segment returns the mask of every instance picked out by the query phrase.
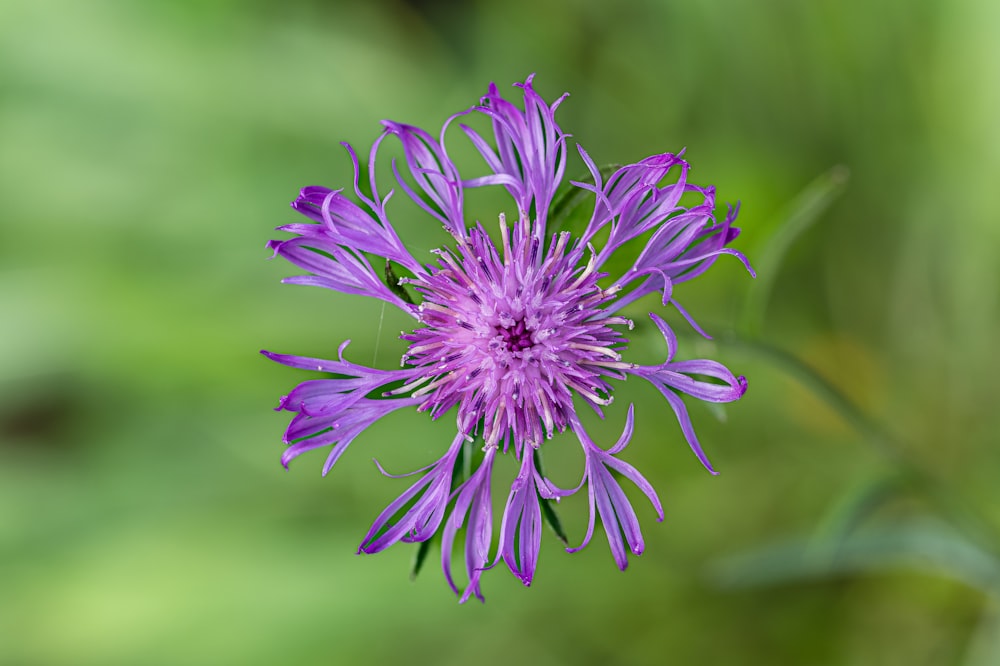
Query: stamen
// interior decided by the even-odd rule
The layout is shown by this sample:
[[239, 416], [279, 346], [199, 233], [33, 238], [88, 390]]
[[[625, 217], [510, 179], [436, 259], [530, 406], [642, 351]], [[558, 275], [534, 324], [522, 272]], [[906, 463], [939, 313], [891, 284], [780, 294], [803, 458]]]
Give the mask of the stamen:
[[504, 213], [499, 213], [499, 223], [502, 242], [504, 267], [509, 267], [512, 253], [510, 243], [509, 232]]
[[592, 391], [584, 387], [572, 380], [566, 382], [566, 386], [574, 389], [583, 397], [596, 404], [604, 406], [610, 405], [613, 401], [613, 397], [602, 398]]
[[477, 256], [476, 259], [481, 269], [485, 275], [488, 281], [495, 282], [495, 279], [489, 268], [488, 264], [482, 256]]
[[442, 347], [446, 344], [442, 340], [437, 342], [429, 343], [423, 345], [413, 346], [407, 351], [406, 357], [412, 357], [423, 354], [428, 351]]
[[572, 342], [566, 346], [576, 349], [590, 351], [607, 356], [617, 361], [621, 358], [620, 354], [608, 348], [599, 346]]
[[425, 375], [411, 382], [391, 391], [382, 393], [382, 397], [389, 397], [410, 392], [414, 388], [430, 380], [432, 376], [430, 375]]
[[584, 270], [570, 286], [569, 289], [573, 290], [579, 287], [588, 276], [592, 273], [596, 266], [596, 255], [592, 252]]
[[632, 370], [639, 367], [637, 364], [628, 362], [592, 360], [584, 360], [580, 362], [589, 365], [604, 367], [613, 369], [626, 370]]
[[412, 397], [420, 397], [429, 393], [442, 385], [452, 381], [456, 378], [456, 373], [452, 371], [440, 377], [430, 384], [416, 391], [412, 395]]
[[424, 301], [419, 307], [420, 311], [428, 310], [435, 311], [453, 318], [457, 317], [457, 314], [447, 306], [436, 303], [432, 301]]

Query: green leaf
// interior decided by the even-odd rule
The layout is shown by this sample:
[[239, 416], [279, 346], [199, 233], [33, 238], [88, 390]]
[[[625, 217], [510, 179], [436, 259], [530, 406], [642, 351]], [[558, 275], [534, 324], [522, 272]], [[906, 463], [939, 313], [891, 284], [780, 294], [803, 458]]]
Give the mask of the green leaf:
[[419, 543], [412, 562], [410, 577], [410, 581], [415, 581], [422, 568], [427, 556], [431, 549], [432, 542], [436, 540], [437, 534], [432, 538]]
[[[555, 508], [556, 503], [554, 499], [540, 498], [540, 504], [544, 520], [545, 520], [563, 544], [567, 546], [569, 545], [567, 536]], [[535, 464], [539, 474], [544, 478], [544, 471], [542, 463], [541, 454], [539, 449], [534, 449]]]
[[782, 212], [783, 221], [779, 224], [762, 249], [755, 254], [752, 262], [758, 276], [746, 299], [742, 319], [742, 328], [752, 336], [757, 336], [760, 332], [764, 316], [774, 283], [787, 252], [797, 238], [814, 224], [845, 189], [849, 176], [848, 168], [838, 165], [810, 183]]
[[542, 514], [545, 520], [552, 529], [556, 535], [564, 545], [569, 546], [568, 539], [561, 522], [554, 508], [556, 501], [549, 499], [541, 498], [540, 506], [542, 510]]
[[410, 295], [399, 282], [399, 278], [393, 269], [388, 258], [385, 263], [385, 280], [386, 284], [391, 291], [402, 300], [408, 304], [415, 305], [415, 303]]

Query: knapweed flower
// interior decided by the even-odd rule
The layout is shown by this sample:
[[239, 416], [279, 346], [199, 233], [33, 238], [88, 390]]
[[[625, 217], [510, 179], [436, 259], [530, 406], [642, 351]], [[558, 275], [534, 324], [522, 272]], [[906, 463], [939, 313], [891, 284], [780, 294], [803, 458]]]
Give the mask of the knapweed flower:
[[[619, 458], [633, 433], [633, 410], [630, 406], [623, 435], [607, 449], [587, 436], [576, 409], [585, 403], [599, 413], [612, 402], [613, 380], [643, 378], [661, 392], [680, 423], [681, 432], [702, 463], [714, 473], [696, 437], [681, 394], [712, 402], [730, 402], [743, 396], [747, 382], [713, 360], [675, 360], [676, 338], [668, 324], [655, 313], [649, 316], [666, 341], [667, 359], [658, 365], [633, 364], [622, 357], [633, 322], [618, 313], [624, 306], [652, 293], [698, 328], [674, 298], [674, 287], [705, 272], [722, 253], [746, 259], [727, 245], [737, 236], [735, 208], [717, 222], [714, 189], [689, 183], [687, 162], [674, 153], [658, 154], [605, 175], [582, 148], [577, 149], [590, 174], [589, 182], [570, 182], [569, 195], [584, 193], [594, 200], [589, 222], [579, 236], [548, 228], [567, 163], [567, 138], [554, 119], [563, 97], [550, 106], [534, 91], [530, 77], [520, 86], [524, 107], [506, 100], [493, 85], [479, 104], [448, 119], [437, 137], [413, 126], [387, 121], [368, 158], [369, 194], [362, 192], [360, 162], [350, 145], [344, 144], [354, 164], [353, 197], [322, 187], [305, 187], [291, 206], [311, 221], [279, 227], [295, 237], [269, 243], [274, 251], [309, 273], [284, 280], [380, 299], [415, 319], [400, 369], [375, 369], [346, 360], [344, 341], [335, 361], [262, 352], [276, 362], [333, 376], [303, 382], [280, 401], [279, 409], [296, 413], [286, 431], [283, 464], [310, 450], [331, 447], [322, 471], [325, 475], [359, 434], [394, 410], [414, 408], [436, 419], [454, 412], [457, 433], [440, 459], [417, 473], [421, 477], [380, 513], [360, 544], [359, 552], [376, 553], [397, 542], [425, 542], [441, 531], [443, 573], [462, 601], [481, 594], [480, 574], [502, 560], [526, 586], [534, 579], [546, 504], [587, 487], [591, 521], [580, 549], [589, 542], [599, 516], [616, 563], [624, 571], [629, 550], [638, 556], [645, 546], [636, 514], [618, 480], [627, 478], [647, 496], [661, 521], [664, 513], [654, 489], [634, 467]], [[432, 258], [416, 259], [403, 244], [389, 220], [386, 202], [376, 182], [376, 155], [387, 136], [400, 141], [406, 165], [392, 164], [398, 187], [454, 238]], [[569, 429], [579, 441], [585, 458], [584, 477], [576, 489], [559, 489], [541, 471], [539, 452], [554, 435]], [[455, 121], [474, 113], [484, 115], [493, 131], [489, 138], [458, 121], [462, 132], [485, 162], [485, 173], [463, 177], [447, 153], [444, 134]], [[496, 241], [482, 224], [467, 221], [463, 194], [471, 188], [502, 186], [514, 200], [510, 218], [501, 213]], [[495, 460], [500, 455], [514, 455], [520, 470], [510, 486], [495, 553], [491, 487]], [[451, 563], [455, 539], [464, 525], [466, 585], [456, 582]], [[623, 273], [608, 275], [604, 269], [629, 241], [641, 248]], [[396, 269], [378, 271], [372, 258]], [[403, 273], [397, 286], [384, 278]], [[477, 466], [464, 476], [475, 452]]]

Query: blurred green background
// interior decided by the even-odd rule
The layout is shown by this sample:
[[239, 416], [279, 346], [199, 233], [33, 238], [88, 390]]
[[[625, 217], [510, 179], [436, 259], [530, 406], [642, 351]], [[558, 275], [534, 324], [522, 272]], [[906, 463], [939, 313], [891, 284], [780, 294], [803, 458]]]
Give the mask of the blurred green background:
[[[4, 0], [0, 13], [0, 662], [18, 664], [394, 663], [996, 664], [1000, 454], [996, 394], [1000, 229], [996, 201], [1000, 156], [1000, 4], [986, 0], [587, 2], [384, 0], [366, 3], [210, 1]], [[363, 558], [353, 553], [372, 519], [405, 485], [377, 474], [372, 456], [397, 471], [433, 461], [450, 438], [454, 423], [398, 412], [358, 440], [327, 479], [320, 478], [322, 454], [303, 457], [286, 473], [278, 463], [286, 417], [270, 410], [305, 374], [267, 362], [257, 349], [330, 357], [345, 337], [356, 361], [395, 366], [403, 320], [364, 300], [278, 282], [295, 267], [265, 258], [273, 227], [296, 220], [287, 204], [304, 184], [346, 185], [351, 172], [342, 139], [366, 152], [386, 117], [435, 130], [448, 114], [471, 105], [493, 80], [503, 89], [531, 73], [548, 100], [570, 90], [558, 120], [602, 164], [687, 148], [694, 182], [717, 185], [720, 201], [742, 200], [740, 247], [764, 274], [755, 282], [727, 260], [675, 293], [718, 342], [684, 341], [682, 356], [717, 356], [751, 381], [747, 397], [719, 415], [691, 405], [699, 434], [721, 476], [703, 472], [655, 390], [628, 383], [595, 435], [606, 445], [621, 431], [627, 401], [636, 402], [637, 433], [625, 456], [657, 487], [668, 514], [664, 524], [636, 497], [648, 549], [618, 573], [601, 532], [583, 553], [566, 555], [553, 535], [545, 533], [538, 576], [529, 590], [500, 567], [484, 576], [487, 604], [457, 605], [434, 560], [409, 583], [410, 546]], [[563, 502], [571, 541], [583, 536], [586, 501]], [[399, 226], [419, 247], [430, 222], [403, 215]], [[750, 309], [767, 301], [771, 297], [759, 328]], [[497, 495], [514, 469], [498, 469]]]

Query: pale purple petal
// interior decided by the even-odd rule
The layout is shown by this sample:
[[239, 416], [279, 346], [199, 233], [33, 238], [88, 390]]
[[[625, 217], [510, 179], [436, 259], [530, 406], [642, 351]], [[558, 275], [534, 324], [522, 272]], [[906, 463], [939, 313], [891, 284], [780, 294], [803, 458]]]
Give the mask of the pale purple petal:
[[349, 443], [358, 435], [377, 421], [392, 412], [403, 408], [416, 406], [419, 400], [411, 398], [403, 398], [392, 400], [372, 400], [363, 398], [344, 408], [320, 417], [312, 417], [302, 413], [297, 414], [290, 423], [285, 435], [285, 442], [290, 444], [280, 459], [286, 469], [291, 460], [307, 451], [334, 444], [338, 444], [337, 454], [330, 457], [323, 469], [324, 477]]
[[326, 242], [383, 257], [399, 263], [414, 272], [422, 272], [422, 268], [407, 250], [388, 221], [377, 217], [377, 213], [368, 213], [340, 192], [317, 186], [312, 186], [303, 189], [291, 205], [297, 211], [319, 224], [313, 225], [293, 224], [284, 226], [279, 229]]

